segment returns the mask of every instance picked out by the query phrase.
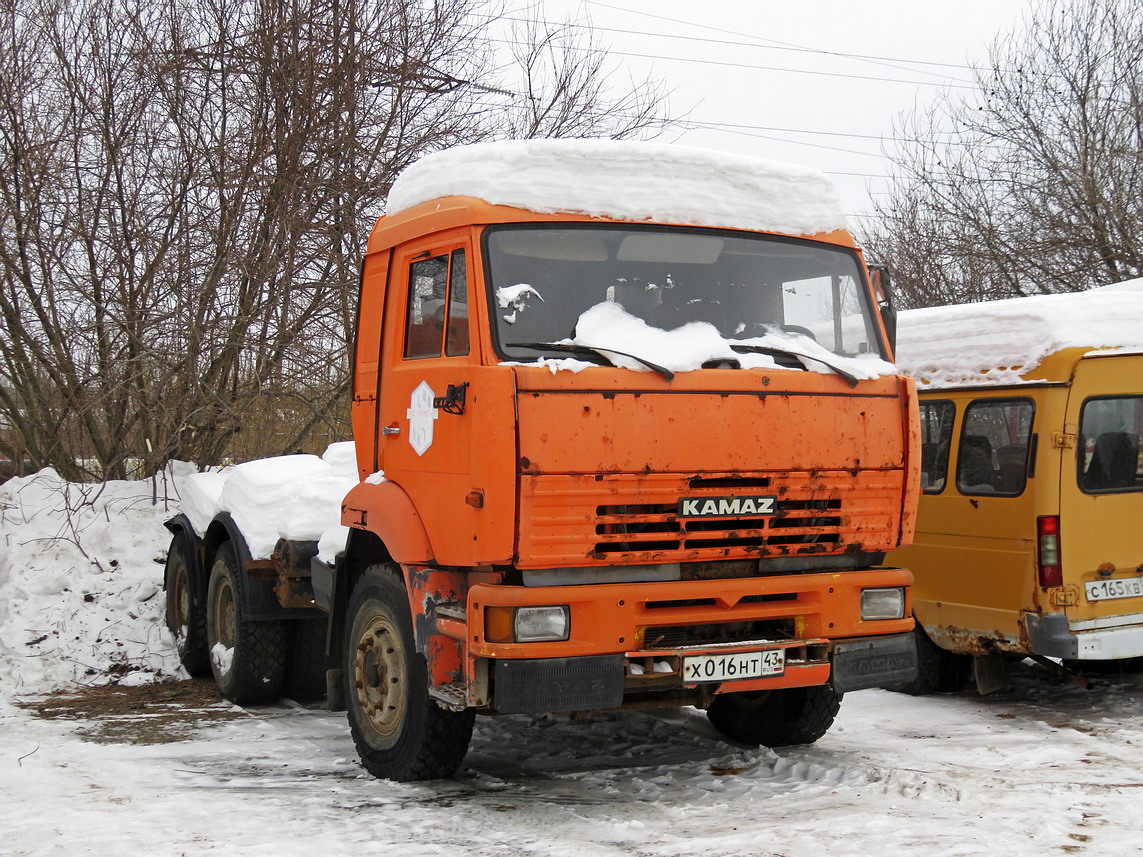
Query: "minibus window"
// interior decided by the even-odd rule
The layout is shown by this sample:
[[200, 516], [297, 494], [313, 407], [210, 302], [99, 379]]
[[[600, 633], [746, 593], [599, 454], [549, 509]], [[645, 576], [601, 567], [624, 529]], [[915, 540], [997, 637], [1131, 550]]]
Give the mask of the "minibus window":
[[1087, 399], [1082, 406], [1079, 441], [1077, 447], [1077, 474], [1080, 488], [1088, 493], [1143, 491], [1143, 469], [1140, 458], [1140, 437], [1143, 432], [1143, 396], [1119, 396]]
[[921, 457], [921, 487], [925, 494], [937, 494], [944, 490], [947, 479], [947, 472], [953, 422], [955, 414], [955, 405], [950, 401], [925, 401], [920, 403]]
[[1029, 440], [1031, 436], [1034, 406], [1030, 399], [982, 399], [970, 403], [966, 410], [957, 455], [957, 487], [961, 494], [1017, 496], [1023, 492], [1027, 476]]

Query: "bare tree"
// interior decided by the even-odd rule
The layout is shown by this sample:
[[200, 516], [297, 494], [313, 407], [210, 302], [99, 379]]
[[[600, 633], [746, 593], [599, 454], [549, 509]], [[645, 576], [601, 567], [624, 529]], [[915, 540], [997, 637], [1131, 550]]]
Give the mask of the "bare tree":
[[619, 139], [658, 133], [676, 121], [669, 119], [668, 94], [662, 85], [649, 78], [640, 80], [630, 79], [624, 84], [615, 84], [616, 71], [609, 68], [610, 57], [591, 31], [584, 37], [579, 25], [572, 22], [554, 24], [543, 22], [534, 7], [525, 17], [515, 20], [510, 28], [509, 45], [514, 60], [503, 86], [515, 91], [512, 106], [499, 130], [504, 136], [521, 139], [541, 137], [607, 137]]
[[609, 102], [583, 54], [547, 55], [553, 79], [540, 82], [539, 63], [521, 73], [546, 104], [540, 117], [531, 99], [504, 88], [489, 45], [489, 16], [479, 0], [0, 0], [0, 423], [0, 456], [56, 466], [67, 477], [126, 475], [132, 462], [148, 472], [172, 456], [208, 463], [311, 447], [347, 435], [348, 343], [352, 336], [361, 251], [396, 174], [425, 152], [491, 137], [530, 134], [630, 135], [655, 128], [662, 97], [651, 87]]
[[912, 114], [897, 135], [908, 140], [895, 154], [896, 179], [887, 202], [878, 206], [879, 221], [864, 238], [876, 257], [893, 265], [908, 303], [924, 305], [1084, 289], [1143, 275], [1143, 7], [1135, 0], [1045, 0], [1030, 13], [1020, 31], [999, 38], [991, 50], [989, 66], [975, 69], [976, 95], [964, 100], [947, 95], [930, 108]]

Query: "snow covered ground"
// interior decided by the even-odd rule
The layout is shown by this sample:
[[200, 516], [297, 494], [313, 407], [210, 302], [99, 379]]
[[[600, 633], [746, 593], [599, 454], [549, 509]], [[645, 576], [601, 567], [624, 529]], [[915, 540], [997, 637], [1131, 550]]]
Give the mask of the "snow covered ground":
[[[1137, 803], [1143, 798], [1143, 677], [1109, 678], [1087, 691], [1028, 666], [1017, 671], [1013, 689], [985, 698], [969, 693], [915, 699], [876, 690], [847, 695], [835, 728], [815, 746], [775, 751], [728, 744], [693, 709], [590, 717], [481, 718], [464, 768], [454, 781], [402, 785], [371, 779], [359, 767], [342, 715], [290, 704], [240, 710], [221, 702], [186, 711], [182, 740], [149, 744], [93, 739], [88, 721], [42, 719], [18, 705], [54, 688], [118, 681], [136, 685], [175, 674], [176, 662], [162, 621], [161, 562], [166, 544], [164, 481], [76, 488], [45, 474], [0, 485], [0, 855], [310, 855], [315, 854], [498, 855], [760, 855], [946, 855], [1143, 854]], [[172, 494], [184, 473], [165, 481]]]

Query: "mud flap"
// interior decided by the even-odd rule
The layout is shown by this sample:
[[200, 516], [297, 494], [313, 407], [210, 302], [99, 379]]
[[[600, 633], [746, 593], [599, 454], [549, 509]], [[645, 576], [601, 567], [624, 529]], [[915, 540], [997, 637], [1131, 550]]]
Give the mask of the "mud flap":
[[493, 706], [499, 713], [536, 713], [615, 709], [623, 703], [625, 660], [622, 655], [524, 660], [496, 660], [494, 673]]
[[911, 681], [917, 677], [917, 662], [916, 643], [913, 633], [888, 636], [838, 641], [833, 644], [832, 657], [831, 683], [838, 694], [868, 688], [886, 687]]
[[996, 650], [984, 655], [977, 655], [973, 657], [973, 668], [974, 678], [979, 694], [985, 695], [1008, 687], [1010, 683], [1008, 674], [1007, 665], [1004, 655]]

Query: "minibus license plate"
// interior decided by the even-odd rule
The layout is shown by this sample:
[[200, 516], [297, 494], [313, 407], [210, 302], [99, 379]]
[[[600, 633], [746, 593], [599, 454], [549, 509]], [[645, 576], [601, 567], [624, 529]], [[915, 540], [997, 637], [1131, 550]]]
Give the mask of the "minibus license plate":
[[785, 661], [783, 648], [763, 651], [691, 656], [684, 658], [683, 667], [684, 683], [694, 683], [721, 682], [778, 676], [783, 674]]
[[1088, 601], [1098, 601], [1123, 598], [1143, 597], [1143, 578], [1118, 578], [1085, 582], [1086, 594]]

